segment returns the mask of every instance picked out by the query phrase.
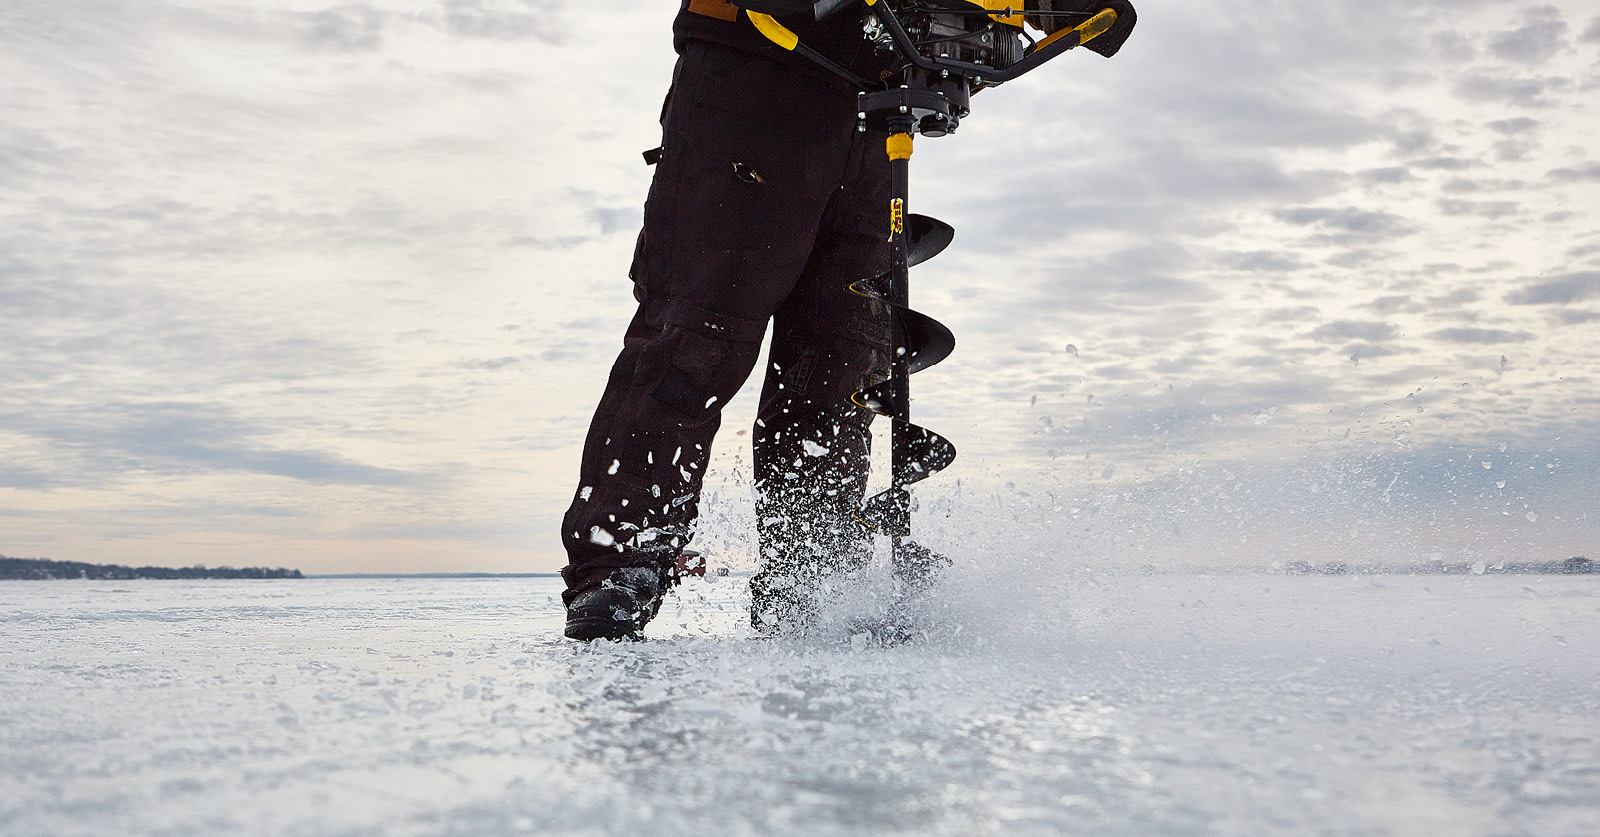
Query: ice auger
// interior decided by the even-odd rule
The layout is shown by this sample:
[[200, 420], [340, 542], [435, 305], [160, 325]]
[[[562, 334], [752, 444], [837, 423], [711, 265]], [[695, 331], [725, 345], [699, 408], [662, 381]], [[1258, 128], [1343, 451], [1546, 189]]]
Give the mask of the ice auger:
[[[885, 274], [850, 285], [851, 292], [881, 300], [889, 307], [894, 351], [889, 378], [851, 396], [853, 403], [891, 419], [891, 487], [869, 498], [856, 516], [866, 527], [890, 537], [895, 575], [914, 581], [925, 578], [942, 560], [910, 539], [911, 495], [907, 487], [946, 468], [957, 454], [952, 442], [910, 420], [909, 376], [944, 360], [954, 348], [954, 336], [946, 326], [909, 306], [909, 268], [940, 253], [953, 239], [954, 228], [933, 218], [909, 213], [909, 164], [915, 134], [936, 137], [952, 133], [967, 114], [972, 93], [1015, 78], [1113, 28], [1119, 16], [1111, 7], [1088, 12], [1050, 12], [1051, 2], [1029, 3], [1026, 12], [1017, 9], [1025, 0], [819, 0], [811, 9], [818, 20], [861, 2], [870, 8], [863, 23], [864, 36], [895, 64], [884, 81], [866, 79], [812, 49], [771, 15], [746, 9], [747, 18], [771, 42], [802, 55], [858, 87], [858, 131], [885, 130], [891, 170], [891, 197], [887, 215], [891, 259]], [[1023, 29], [1024, 15], [1056, 31], [1042, 40], [1032, 41]], [[1050, 20], [1070, 17], [1075, 26], [1058, 26]], [[1125, 0], [1114, 2], [1131, 12]]]

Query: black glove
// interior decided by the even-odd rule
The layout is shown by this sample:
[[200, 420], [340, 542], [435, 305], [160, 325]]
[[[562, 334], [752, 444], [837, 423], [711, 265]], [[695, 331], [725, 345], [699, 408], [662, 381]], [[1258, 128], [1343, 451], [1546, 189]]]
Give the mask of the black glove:
[[1117, 52], [1129, 36], [1136, 23], [1136, 13], [1129, 0], [1025, 0], [1024, 7], [1027, 12], [1047, 11], [1085, 13], [1085, 17], [1067, 17], [1030, 15], [1027, 19], [1036, 27], [1048, 33], [1053, 33], [1059, 29], [1075, 27], [1086, 20], [1088, 16], [1108, 7], [1117, 13], [1117, 20], [1109, 30], [1086, 43], [1083, 47], [1109, 58]]

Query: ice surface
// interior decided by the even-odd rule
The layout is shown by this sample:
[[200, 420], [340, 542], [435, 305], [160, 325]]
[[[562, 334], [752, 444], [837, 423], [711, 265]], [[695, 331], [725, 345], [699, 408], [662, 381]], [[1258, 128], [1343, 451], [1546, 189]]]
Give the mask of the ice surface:
[[580, 645], [561, 639], [558, 579], [0, 583], [0, 834], [272, 834], [1326, 834], [1575, 835], [1600, 833], [1600, 704], [1595, 674], [1600, 628], [1600, 578], [1508, 575], [1426, 576], [1119, 575], [1082, 572], [1023, 589], [1005, 580], [958, 577], [939, 593], [937, 627], [926, 641], [892, 648], [841, 638], [773, 641], [744, 636], [742, 578], [696, 580], [664, 608], [646, 643]]

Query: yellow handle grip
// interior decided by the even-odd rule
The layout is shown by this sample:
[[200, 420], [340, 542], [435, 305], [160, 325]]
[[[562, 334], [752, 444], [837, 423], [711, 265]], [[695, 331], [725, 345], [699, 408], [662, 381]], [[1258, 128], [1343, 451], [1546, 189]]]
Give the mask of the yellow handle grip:
[[1116, 23], [1118, 16], [1114, 10], [1108, 8], [1102, 10], [1089, 20], [1074, 28], [1081, 33], [1079, 44], [1081, 45], [1106, 32]]
[[787, 51], [793, 51], [799, 42], [798, 36], [786, 28], [770, 15], [746, 10], [746, 14], [761, 34], [780, 47]]
[[1041, 41], [1034, 47], [1034, 51], [1041, 49], [1058, 40], [1072, 34], [1079, 35], [1078, 46], [1108, 31], [1115, 23], [1118, 17], [1114, 10], [1108, 8], [1102, 10], [1085, 22], [1071, 29], [1060, 30]]

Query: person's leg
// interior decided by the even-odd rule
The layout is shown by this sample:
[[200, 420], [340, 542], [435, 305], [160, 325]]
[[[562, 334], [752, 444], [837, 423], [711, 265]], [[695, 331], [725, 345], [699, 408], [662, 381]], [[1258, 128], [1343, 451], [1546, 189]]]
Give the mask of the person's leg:
[[827, 575], [863, 565], [870, 556], [870, 533], [855, 517], [865, 493], [869, 467], [872, 412], [850, 403], [850, 395], [888, 377], [891, 347], [888, 311], [881, 301], [849, 292], [848, 285], [888, 269], [888, 169], [881, 134], [860, 134], [854, 142], [845, 180], [830, 205], [813, 256], [795, 289], [776, 314], [770, 360], [752, 443], [758, 492], [759, 571], [752, 579], [752, 625], [761, 630], [804, 629], [815, 606], [819, 583]]
[[[809, 259], [825, 211], [847, 164], [854, 97], [759, 57], [691, 41], [679, 63], [664, 119], [663, 155], [653, 181], [632, 273], [639, 305], [586, 439], [577, 492], [563, 522], [570, 637], [633, 633], [651, 617], [677, 555], [692, 535], [698, 494], [722, 407], [736, 392], [755, 363], [766, 322], [789, 295]], [[632, 603], [643, 607], [621, 625], [608, 625], [617, 592], [596, 593], [621, 570], [628, 583], [643, 590]]]

